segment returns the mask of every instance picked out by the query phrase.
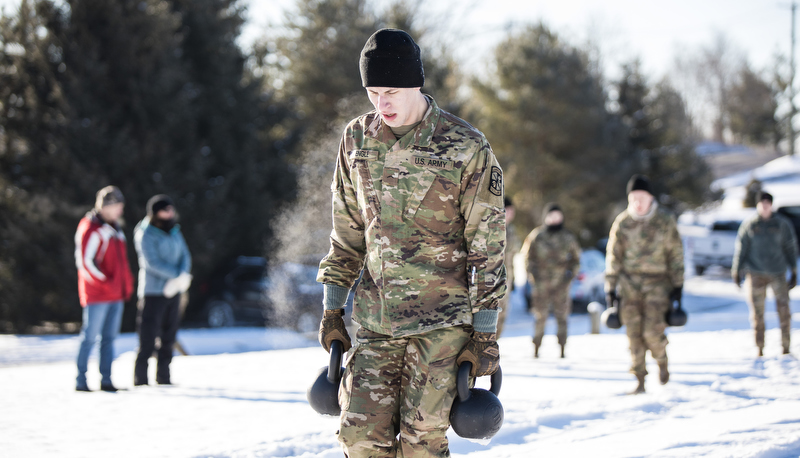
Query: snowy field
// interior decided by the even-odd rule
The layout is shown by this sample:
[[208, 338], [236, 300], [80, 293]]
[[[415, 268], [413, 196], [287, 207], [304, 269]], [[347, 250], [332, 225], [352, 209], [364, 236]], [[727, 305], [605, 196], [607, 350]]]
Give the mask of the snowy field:
[[[517, 297], [504, 335], [500, 340], [504, 378], [500, 398], [505, 408], [505, 425], [488, 444], [471, 442], [450, 433], [452, 455], [458, 457], [800, 457], [800, 319], [800, 288], [792, 292], [793, 328], [791, 356], [782, 356], [775, 304], [769, 297], [765, 357], [757, 358], [743, 295], [721, 272], [717, 279], [712, 273], [687, 280], [684, 303], [690, 315], [687, 327], [668, 330], [671, 380], [665, 387], [657, 383], [657, 365], [648, 357], [647, 394], [626, 397], [625, 393], [635, 387], [635, 377], [627, 373], [629, 359], [624, 329], [591, 334], [587, 315], [572, 316], [566, 359], [559, 359], [552, 318], [538, 360], [532, 359], [532, 320]], [[314, 339], [279, 329], [237, 328], [225, 330], [181, 330], [178, 338], [191, 356], [175, 356], [172, 367], [174, 387], [132, 387], [136, 340], [133, 334], [124, 334], [117, 340], [117, 356], [113, 368], [114, 383], [129, 390], [116, 393], [79, 393], [74, 391], [77, 336], [0, 336], [0, 457], [342, 457], [335, 438], [337, 419], [317, 415], [306, 403], [306, 390], [328, 357]], [[90, 387], [98, 389], [99, 377], [95, 359], [90, 363]], [[478, 385], [489, 385], [484, 377]]]

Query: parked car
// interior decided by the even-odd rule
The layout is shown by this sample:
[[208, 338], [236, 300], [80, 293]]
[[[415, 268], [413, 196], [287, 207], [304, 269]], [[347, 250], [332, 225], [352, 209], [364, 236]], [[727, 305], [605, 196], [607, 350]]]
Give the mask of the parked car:
[[[580, 270], [574, 278], [571, 285], [570, 294], [573, 304], [573, 313], [586, 313], [588, 304], [594, 301], [605, 303], [604, 285], [605, 279], [605, 255], [600, 251], [594, 248], [583, 250], [581, 254], [580, 266]], [[525, 283], [525, 295], [529, 312], [531, 309], [533, 288], [529, 281]]]
[[755, 212], [754, 208], [731, 210], [696, 214], [689, 211], [678, 218], [678, 228], [685, 245], [685, 256], [690, 256], [696, 275], [702, 275], [710, 266], [719, 266], [730, 269], [732, 265], [737, 234], [741, 223]]
[[241, 324], [252, 324], [285, 327], [304, 332], [314, 331], [318, 326], [322, 311], [323, 286], [315, 281], [317, 266], [288, 262], [269, 268], [266, 258], [239, 256], [215, 284], [206, 302], [204, 316], [209, 327], [223, 327]]
[[570, 293], [573, 303], [573, 312], [578, 313], [586, 313], [588, 304], [592, 302], [596, 302], [605, 303], [605, 297], [604, 289], [605, 281], [605, 255], [597, 249], [588, 249], [581, 252], [580, 270], [573, 280], [570, 291]]

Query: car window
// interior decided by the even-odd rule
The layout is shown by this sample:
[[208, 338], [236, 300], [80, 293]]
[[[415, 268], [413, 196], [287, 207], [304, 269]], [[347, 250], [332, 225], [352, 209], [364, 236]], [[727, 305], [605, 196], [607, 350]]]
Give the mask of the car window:
[[713, 223], [712, 227], [712, 231], [737, 232], [742, 221], [718, 221]]

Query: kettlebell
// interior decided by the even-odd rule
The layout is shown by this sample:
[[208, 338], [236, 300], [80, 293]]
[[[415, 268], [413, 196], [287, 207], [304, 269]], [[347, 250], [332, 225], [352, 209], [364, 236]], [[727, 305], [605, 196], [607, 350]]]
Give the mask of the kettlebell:
[[667, 325], [677, 327], [683, 326], [687, 323], [688, 317], [686, 312], [682, 308], [682, 303], [680, 300], [676, 300], [677, 307], [673, 308], [673, 304], [671, 304], [667, 312], [665, 317]]
[[320, 414], [332, 416], [338, 416], [342, 410], [339, 405], [338, 396], [339, 386], [344, 368], [341, 366], [343, 354], [343, 345], [341, 341], [336, 340], [331, 343], [329, 366], [321, 368], [315, 381], [309, 388], [307, 392], [307, 398], [309, 403], [314, 410]]
[[472, 366], [471, 362], [463, 362], [459, 367], [457, 377], [457, 396], [454, 402], [449, 416], [452, 428], [459, 436], [469, 439], [490, 439], [499, 431], [503, 423], [504, 411], [501, 403], [498, 398], [502, 382], [502, 372], [500, 368], [491, 376], [491, 385], [490, 390], [475, 388], [469, 389], [469, 376]]
[[620, 317], [619, 304], [619, 299], [615, 299], [611, 305], [613, 305], [608, 308], [602, 313], [601, 318], [602, 322], [610, 329], [619, 329], [622, 325]]

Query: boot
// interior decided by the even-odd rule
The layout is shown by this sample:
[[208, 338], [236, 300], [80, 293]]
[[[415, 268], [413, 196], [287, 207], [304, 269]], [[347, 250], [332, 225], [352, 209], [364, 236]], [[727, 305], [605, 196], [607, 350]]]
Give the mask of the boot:
[[638, 384], [636, 388], [628, 394], [634, 395], [639, 394], [645, 393], [645, 384], [644, 386], [645, 375], [643, 374], [638, 374], [636, 375], [638, 383]]
[[759, 357], [763, 357], [764, 356], [763, 353], [763, 347], [758, 347], [758, 355]]
[[666, 362], [664, 363], [659, 363], [660, 375], [660, 381], [661, 385], [665, 385], [669, 380], [669, 375], [667, 363]]
[[565, 344], [561, 344], [561, 352], [560, 356], [561, 358], [565, 358]]
[[534, 358], [539, 358], [539, 345], [535, 344], [534, 345]]
[[783, 347], [783, 354], [785, 355], [790, 354], [790, 352], [789, 347]]

